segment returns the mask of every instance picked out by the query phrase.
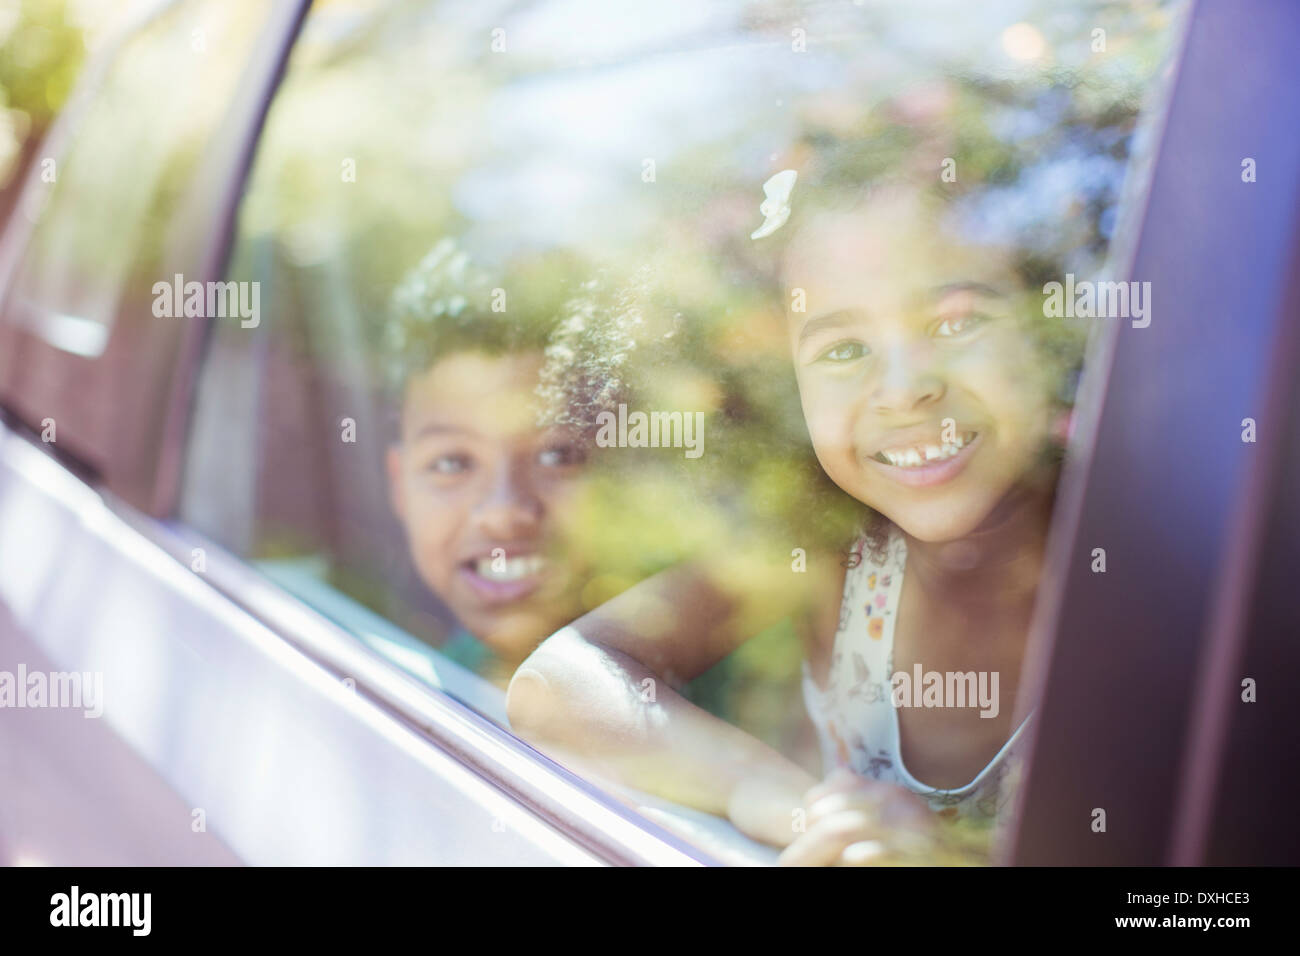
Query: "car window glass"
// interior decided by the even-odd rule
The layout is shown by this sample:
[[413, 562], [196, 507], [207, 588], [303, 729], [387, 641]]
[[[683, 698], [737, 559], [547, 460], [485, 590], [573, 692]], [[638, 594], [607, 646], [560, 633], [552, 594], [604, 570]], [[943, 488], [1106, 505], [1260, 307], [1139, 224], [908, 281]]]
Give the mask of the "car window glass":
[[[1054, 475], [1093, 318], [1143, 322], [1150, 297], [1099, 287], [1087, 307], [1075, 291], [1122, 275], [1126, 222], [1139, 195], [1181, 5], [1022, 2], [989, 5], [741, 2], [655, 5], [583, 2], [319, 4], [309, 16], [269, 115], [241, 212], [228, 278], [259, 290], [260, 322], [218, 317], [196, 406], [181, 517], [414, 673], [501, 718], [500, 694], [520, 660], [546, 635], [658, 573], [700, 560], [722, 589], [756, 594], [751, 641], [675, 687], [817, 775], [836, 755], [805, 710], [806, 681], [850, 680], [862, 700], [891, 693], [885, 669], [831, 645], [809, 645], [791, 603], [811, 554], [842, 553], [846, 568], [887, 559], [895, 537], [880, 515], [911, 506], [853, 482], [856, 464], [837, 461], [860, 371], [904, 353], [930, 355], [971, 417], [938, 436], [920, 435], [921, 416], [896, 419], [918, 433], [869, 448], [874, 467], [921, 470], [999, 436], [968, 502], [912, 510], [907, 534], [939, 537], [1028, 473]], [[898, 598], [886, 572], [864, 574], [838, 610], [873, 641], [890, 632]], [[877, 405], [923, 401], [931, 386], [911, 379], [874, 394]], [[665, 634], [694, 626], [670, 601], [650, 615]]]
[[153, 319], [153, 287], [166, 270], [168, 242], [175, 242], [174, 218], [187, 199], [186, 187], [206, 157], [205, 145], [221, 130], [228, 106], [268, 7], [252, 0], [194, 0], [170, 5], [122, 46], [82, 115], [66, 155], [51, 158], [43, 191], [22, 212], [36, 223], [29, 242], [24, 248], [5, 305], [4, 319], [28, 327], [57, 348], [90, 358], [102, 354], [116, 318], [129, 310], [136, 319]]

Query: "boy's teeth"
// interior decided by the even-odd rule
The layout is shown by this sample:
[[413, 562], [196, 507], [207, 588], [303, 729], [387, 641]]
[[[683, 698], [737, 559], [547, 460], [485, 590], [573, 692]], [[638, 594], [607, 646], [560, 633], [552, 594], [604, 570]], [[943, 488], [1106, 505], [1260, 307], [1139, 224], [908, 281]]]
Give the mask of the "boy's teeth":
[[959, 435], [953, 443], [923, 444], [915, 446], [881, 450], [876, 456], [878, 460], [896, 467], [911, 468], [919, 467], [933, 461], [940, 461], [953, 457], [974, 439], [977, 433], [967, 432]]
[[544, 567], [545, 559], [539, 555], [528, 555], [503, 560], [491, 558], [479, 558], [475, 565], [475, 571], [479, 576], [496, 581], [515, 581], [538, 574]]

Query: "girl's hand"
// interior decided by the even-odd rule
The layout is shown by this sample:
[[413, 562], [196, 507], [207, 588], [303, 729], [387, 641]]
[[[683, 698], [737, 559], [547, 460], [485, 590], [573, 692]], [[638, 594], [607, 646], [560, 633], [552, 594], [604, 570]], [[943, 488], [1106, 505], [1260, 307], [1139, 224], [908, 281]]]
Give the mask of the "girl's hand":
[[806, 832], [800, 833], [781, 855], [779, 864], [789, 866], [859, 866], [932, 861], [941, 841], [939, 822], [925, 801], [915, 794], [896, 786], [871, 781], [845, 770], [837, 770], [822, 783], [810, 789], [804, 797]]

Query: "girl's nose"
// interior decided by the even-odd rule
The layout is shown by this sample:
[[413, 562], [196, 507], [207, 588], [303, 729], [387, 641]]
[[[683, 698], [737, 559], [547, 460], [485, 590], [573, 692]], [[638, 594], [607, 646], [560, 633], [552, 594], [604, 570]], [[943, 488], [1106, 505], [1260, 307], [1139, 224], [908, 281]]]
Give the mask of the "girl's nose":
[[942, 398], [946, 390], [943, 376], [935, 363], [932, 349], [925, 342], [902, 342], [887, 350], [879, 377], [871, 394], [872, 406], [877, 411], [906, 413], [933, 404]]
[[480, 530], [495, 538], [508, 539], [535, 532], [543, 516], [543, 504], [525, 475], [510, 464], [503, 464], [496, 471], [474, 511], [474, 519]]

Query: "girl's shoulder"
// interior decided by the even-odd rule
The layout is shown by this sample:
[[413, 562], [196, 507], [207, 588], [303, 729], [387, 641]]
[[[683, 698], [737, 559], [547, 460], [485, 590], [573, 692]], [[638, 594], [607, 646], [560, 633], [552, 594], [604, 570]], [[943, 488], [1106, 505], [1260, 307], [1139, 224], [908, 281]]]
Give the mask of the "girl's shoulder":
[[819, 684], [824, 684], [838, 635], [845, 625], [847, 609], [861, 593], [890, 583], [894, 574], [901, 576], [906, 557], [906, 545], [901, 533], [892, 528], [886, 536], [874, 538], [865, 534], [860, 535], [848, 550], [836, 553], [826, 552], [809, 561], [809, 571], [817, 570], [816, 579], [809, 588], [810, 603], [804, 624], [799, 629], [811, 674]]
[[847, 573], [856, 560], [853, 556], [856, 552], [856, 543], [853, 550], [847, 552], [828, 550], [809, 555], [804, 608], [797, 627], [807, 663], [816, 677], [823, 678], [828, 667], [840, 620], [840, 610], [844, 597]]

